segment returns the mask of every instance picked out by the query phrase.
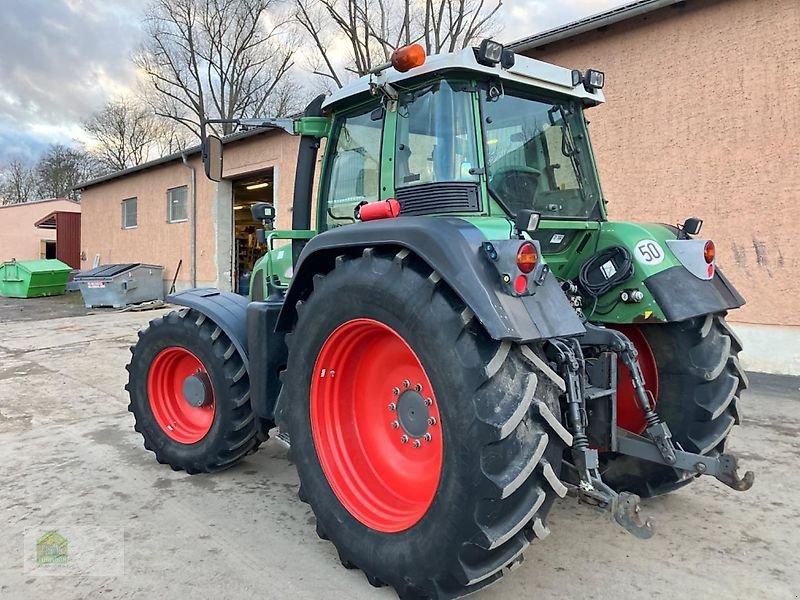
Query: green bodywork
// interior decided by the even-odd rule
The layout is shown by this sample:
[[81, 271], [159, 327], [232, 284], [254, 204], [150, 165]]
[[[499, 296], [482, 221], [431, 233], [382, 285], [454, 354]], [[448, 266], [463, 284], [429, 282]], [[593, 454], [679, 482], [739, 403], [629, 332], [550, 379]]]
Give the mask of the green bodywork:
[[[633, 277], [583, 308], [590, 321], [619, 324], [666, 321], [666, 317], [644, 284], [648, 277], [681, 264], [668, 248], [666, 241], [677, 239], [676, 231], [663, 225], [607, 221], [605, 202], [598, 183], [595, 188], [599, 198], [595, 213], [591, 218], [561, 218], [545, 214], [531, 237], [539, 241], [546, 261], [555, 276], [560, 280], [575, 280], [581, 266], [589, 257], [610, 246], [624, 246], [633, 256], [634, 268]], [[319, 185], [316, 220], [317, 229], [312, 231], [268, 231], [270, 251], [256, 263], [251, 281], [272, 282], [273, 287], [280, 289], [288, 287], [292, 274], [291, 246], [280, 240], [308, 239], [325, 230], [326, 183], [331, 167], [330, 152], [326, 151], [323, 161]], [[472, 89], [472, 106], [477, 142], [477, 165], [482, 171], [479, 176], [479, 186], [482, 198], [481, 211], [446, 216], [462, 218], [480, 229], [488, 240], [510, 239], [512, 231], [512, 219], [500, 203], [489, 193], [486, 163], [486, 132], [482, 126], [479, 93]], [[395, 198], [395, 155], [398, 114], [397, 102], [384, 102], [382, 143], [380, 152], [379, 199]], [[380, 106], [379, 99], [371, 98], [335, 112], [333, 117], [304, 117], [295, 123], [296, 133], [327, 139], [326, 149], [334, 146], [338, 119], [360, 110]], [[571, 120], [572, 134], [583, 143], [581, 160], [585, 177], [591, 182], [600, 182], [582, 107], [578, 105]], [[655, 242], [663, 257], [649, 265], [636, 250], [637, 246], [646, 241]], [[628, 304], [619, 301], [622, 289], [638, 289], [645, 296], [641, 302]], [[477, 89], [481, 81], [465, 81]], [[464, 80], [449, 78], [461, 85]], [[260, 271], [263, 278], [256, 277]]]

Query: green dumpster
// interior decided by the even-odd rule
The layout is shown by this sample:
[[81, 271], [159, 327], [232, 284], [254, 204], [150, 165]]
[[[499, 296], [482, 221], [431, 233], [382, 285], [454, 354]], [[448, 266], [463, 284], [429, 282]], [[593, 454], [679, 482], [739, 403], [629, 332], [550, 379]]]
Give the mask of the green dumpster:
[[68, 265], [58, 260], [45, 260], [15, 261], [1, 263], [0, 268], [0, 295], [7, 297], [24, 298], [59, 295], [64, 293], [71, 269]]

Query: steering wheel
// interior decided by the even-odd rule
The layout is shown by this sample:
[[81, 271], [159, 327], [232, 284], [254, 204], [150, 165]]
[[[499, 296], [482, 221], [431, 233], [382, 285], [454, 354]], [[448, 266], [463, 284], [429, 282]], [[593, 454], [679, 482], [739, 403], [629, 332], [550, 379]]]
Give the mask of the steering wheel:
[[490, 182], [491, 188], [509, 209], [516, 213], [519, 209], [530, 208], [534, 207], [534, 200], [539, 180], [542, 174], [540, 170], [530, 167], [516, 165], [498, 169], [492, 176]]

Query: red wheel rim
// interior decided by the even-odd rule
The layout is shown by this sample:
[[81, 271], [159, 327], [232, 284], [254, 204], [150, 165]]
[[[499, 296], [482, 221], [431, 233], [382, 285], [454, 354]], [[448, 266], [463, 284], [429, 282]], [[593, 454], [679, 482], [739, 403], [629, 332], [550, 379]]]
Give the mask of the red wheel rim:
[[443, 431], [435, 395], [429, 379], [417, 355], [398, 333], [383, 323], [368, 319], [355, 319], [342, 324], [326, 340], [315, 363], [310, 396], [310, 415], [313, 439], [323, 471], [336, 496], [353, 517], [374, 530], [389, 533], [403, 531], [413, 526], [427, 513], [438, 488], [443, 461]]
[[187, 400], [184, 394], [184, 383], [189, 377], [201, 374], [209, 376], [203, 364], [194, 354], [182, 347], [170, 347], [161, 351], [151, 364], [148, 376], [148, 393], [151, 409], [156, 420], [166, 435], [178, 442], [186, 444], [196, 443], [205, 437], [213, 423], [215, 412], [215, 401], [212, 387], [208, 387], [209, 397], [203, 406], [193, 406]]
[[[630, 371], [619, 361], [618, 366], [617, 409], [617, 422], [619, 427], [637, 434], [641, 433], [645, 430], [646, 424], [644, 414], [637, 400]], [[630, 325], [616, 325], [611, 327], [626, 335], [632, 342], [638, 353], [638, 359], [645, 381], [645, 389], [650, 391], [655, 402], [658, 397], [658, 377], [657, 364], [651, 347], [642, 331], [641, 327]]]

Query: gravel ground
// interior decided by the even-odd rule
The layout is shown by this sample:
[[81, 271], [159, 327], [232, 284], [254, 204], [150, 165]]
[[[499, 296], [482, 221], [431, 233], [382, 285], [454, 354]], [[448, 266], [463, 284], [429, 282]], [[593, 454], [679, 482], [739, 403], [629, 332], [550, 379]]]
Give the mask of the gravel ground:
[[[134, 431], [124, 389], [129, 346], [136, 338], [136, 330], [163, 311], [66, 316], [57, 300], [20, 307], [18, 302], [0, 302], [0, 598], [395, 598], [390, 589], [373, 589], [359, 571], [347, 571], [339, 565], [332, 544], [318, 540], [311, 511], [297, 499], [297, 474], [286, 458], [286, 449], [274, 441], [223, 474], [188, 476], [157, 464]], [[569, 499], [557, 504], [548, 519], [552, 535], [526, 551], [526, 561], [502, 582], [475, 596], [486, 600], [511, 597], [619, 599], [646, 595], [651, 598], [799, 598], [800, 574], [796, 556], [800, 555], [800, 378], [756, 376], [744, 403], [745, 426], [736, 430], [730, 448], [739, 454], [745, 467], [756, 471], [756, 486], [747, 493], [735, 493], [713, 480], [701, 480], [665, 498], [647, 501], [645, 508], [657, 523], [658, 534], [648, 542], [636, 540], [608, 522], [608, 518]], [[73, 566], [36, 565], [36, 541], [47, 531], [69, 532], [69, 556]], [[66, 315], [85, 315], [80, 305]]]

